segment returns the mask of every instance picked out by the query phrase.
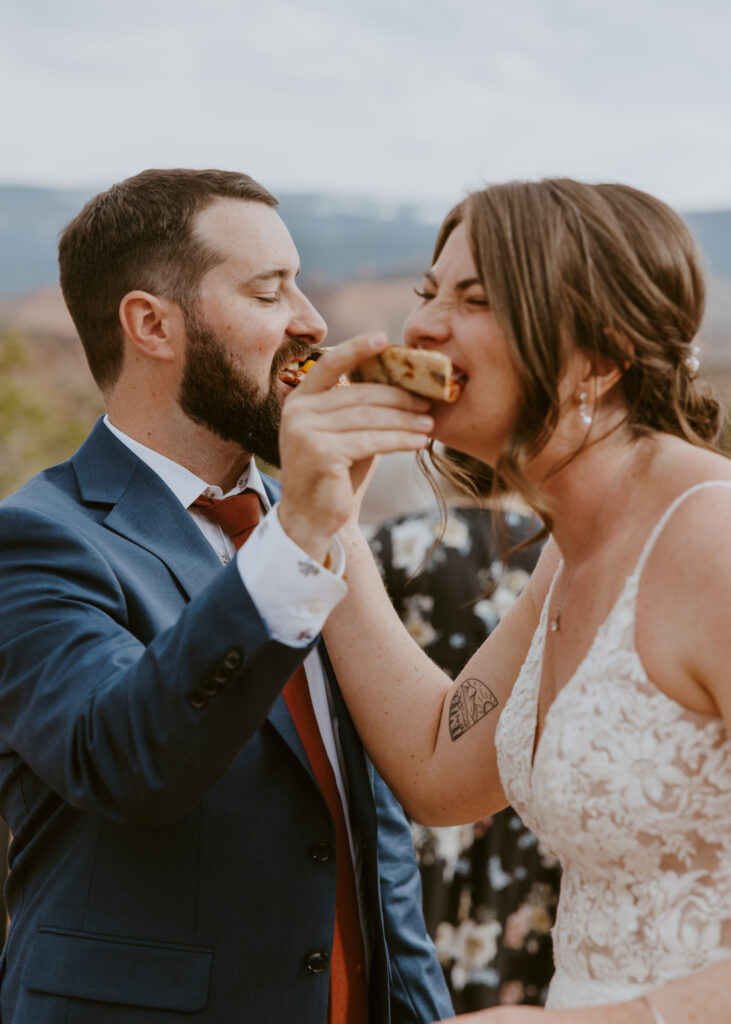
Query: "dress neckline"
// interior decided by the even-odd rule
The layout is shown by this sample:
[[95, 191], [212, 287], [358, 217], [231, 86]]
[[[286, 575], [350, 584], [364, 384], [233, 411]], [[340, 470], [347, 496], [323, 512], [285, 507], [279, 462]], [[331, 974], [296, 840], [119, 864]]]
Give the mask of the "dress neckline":
[[[563, 557], [559, 562], [548, 589], [534, 637], [539, 668], [535, 675], [537, 681], [534, 685], [533, 730], [529, 776], [531, 780], [541, 743], [554, 707], [561, 696], [574, 682], [593, 653], [600, 639], [604, 634], [620, 606], [629, 593], [633, 603], [633, 612], [630, 653], [640, 665], [644, 678], [656, 691], [667, 699], [672, 700], [649, 678], [635, 646], [634, 608], [642, 572], [656, 542], [671, 516], [684, 500], [700, 490], [715, 486], [731, 486], [731, 481], [712, 480], [702, 482], [688, 488], [675, 498], [658, 519], [645, 542], [633, 569], [626, 577], [618, 594], [605, 617], [599, 624], [583, 657], [567, 680], [556, 693], [545, 714], [541, 731], [538, 736], [538, 706], [543, 675], [543, 664], [548, 624], [548, 610], [555, 585], [564, 565]], [[707, 717], [701, 712], [695, 712], [702, 717]], [[685, 709], [692, 713], [692, 709]]]

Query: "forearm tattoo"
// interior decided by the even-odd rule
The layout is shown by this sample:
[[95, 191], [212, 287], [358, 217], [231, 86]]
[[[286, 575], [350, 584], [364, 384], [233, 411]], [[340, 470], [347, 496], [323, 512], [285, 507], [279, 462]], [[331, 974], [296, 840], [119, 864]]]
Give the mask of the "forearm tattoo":
[[452, 741], [456, 740], [497, 706], [498, 700], [486, 684], [480, 680], [470, 678], [460, 684], [451, 701], [449, 712], [449, 728]]

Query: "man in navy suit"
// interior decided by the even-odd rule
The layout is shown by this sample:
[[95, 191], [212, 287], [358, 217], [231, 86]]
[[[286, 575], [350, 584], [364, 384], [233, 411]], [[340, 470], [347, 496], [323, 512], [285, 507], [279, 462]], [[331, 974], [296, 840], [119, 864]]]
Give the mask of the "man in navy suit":
[[[278, 484], [258, 472], [252, 453], [276, 465], [283, 368], [323, 339], [326, 325], [296, 285], [297, 252], [268, 192], [247, 176], [227, 171], [146, 171], [93, 198], [62, 234], [59, 253], [63, 291], [108, 411], [72, 459], [41, 474], [0, 505], [0, 809], [13, 834], [6, 896], [11, 925], [3, 954], [0, 1013], [5, 1024], [153, 1024], [186, 1021], [253, 1024], [422, 1024], [452, 1013], [446, 989], [422, 920], [417, 870], [404, 815], [362, 751], [318, 636], [323, 622], [344, 591], [344, 554], [336, 541], [313, 558], [294, 543], [277, 518]], [[362, 428], [365, 454], [411, 444], [423, 404], [395, 388]], [[302, 729], [281, 693], [293, 676], [305, 679], [306, 700], [346, 831], [323, 795]], [[199, 505], [244, 492], [261, 520], [243, 546]], [[362, 963], [337, 953], [341, 868], [354, 882], [353, 914]], [[349, 413], [345, 387], [337, 399]]]

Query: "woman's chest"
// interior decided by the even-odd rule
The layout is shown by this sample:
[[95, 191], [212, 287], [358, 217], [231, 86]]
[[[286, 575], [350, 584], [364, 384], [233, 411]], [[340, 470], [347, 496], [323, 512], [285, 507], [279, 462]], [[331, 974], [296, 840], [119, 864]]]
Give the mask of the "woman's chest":
[[528, 825], [563, 862], [579, 862], [595, 873], [622, 862], [632, 873], [653, 870], [667, 855], [694, 860], [692, 850], [698, 843], [700, 822], [704, 833], [720, 829], [731, 843], [731, 741], [721, 720], [689, 711], [665, 696], [647, 679], [635, 654], [598, 647], [561, 692], [547, 714], [542, 735], [535, 743], [537, 693], [526, 674], [521, 692], [516, 693], [505, 708], [498, 743], [501, 777], [506, 794]]

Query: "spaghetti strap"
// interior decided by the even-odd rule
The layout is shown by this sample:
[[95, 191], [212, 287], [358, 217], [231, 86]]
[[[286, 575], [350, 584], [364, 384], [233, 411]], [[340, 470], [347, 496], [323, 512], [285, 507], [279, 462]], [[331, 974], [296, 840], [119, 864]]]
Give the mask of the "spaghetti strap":
[[537, 629], [539, 631], [543, 630], [547, 621], [551, 598], [558, 579], [564, 568], [564, 559], [561, 558], [554, 572], [543, 603]]
[[680, 494], [668, 507], [655, 525], [644, 546], [632, 576], [639, 579], [648, 558], [660, 534], [675, 511], [686, 498], [703, 489], [716, 486], [731, 487], [731, 481], [713, 480], [696, 484]]

